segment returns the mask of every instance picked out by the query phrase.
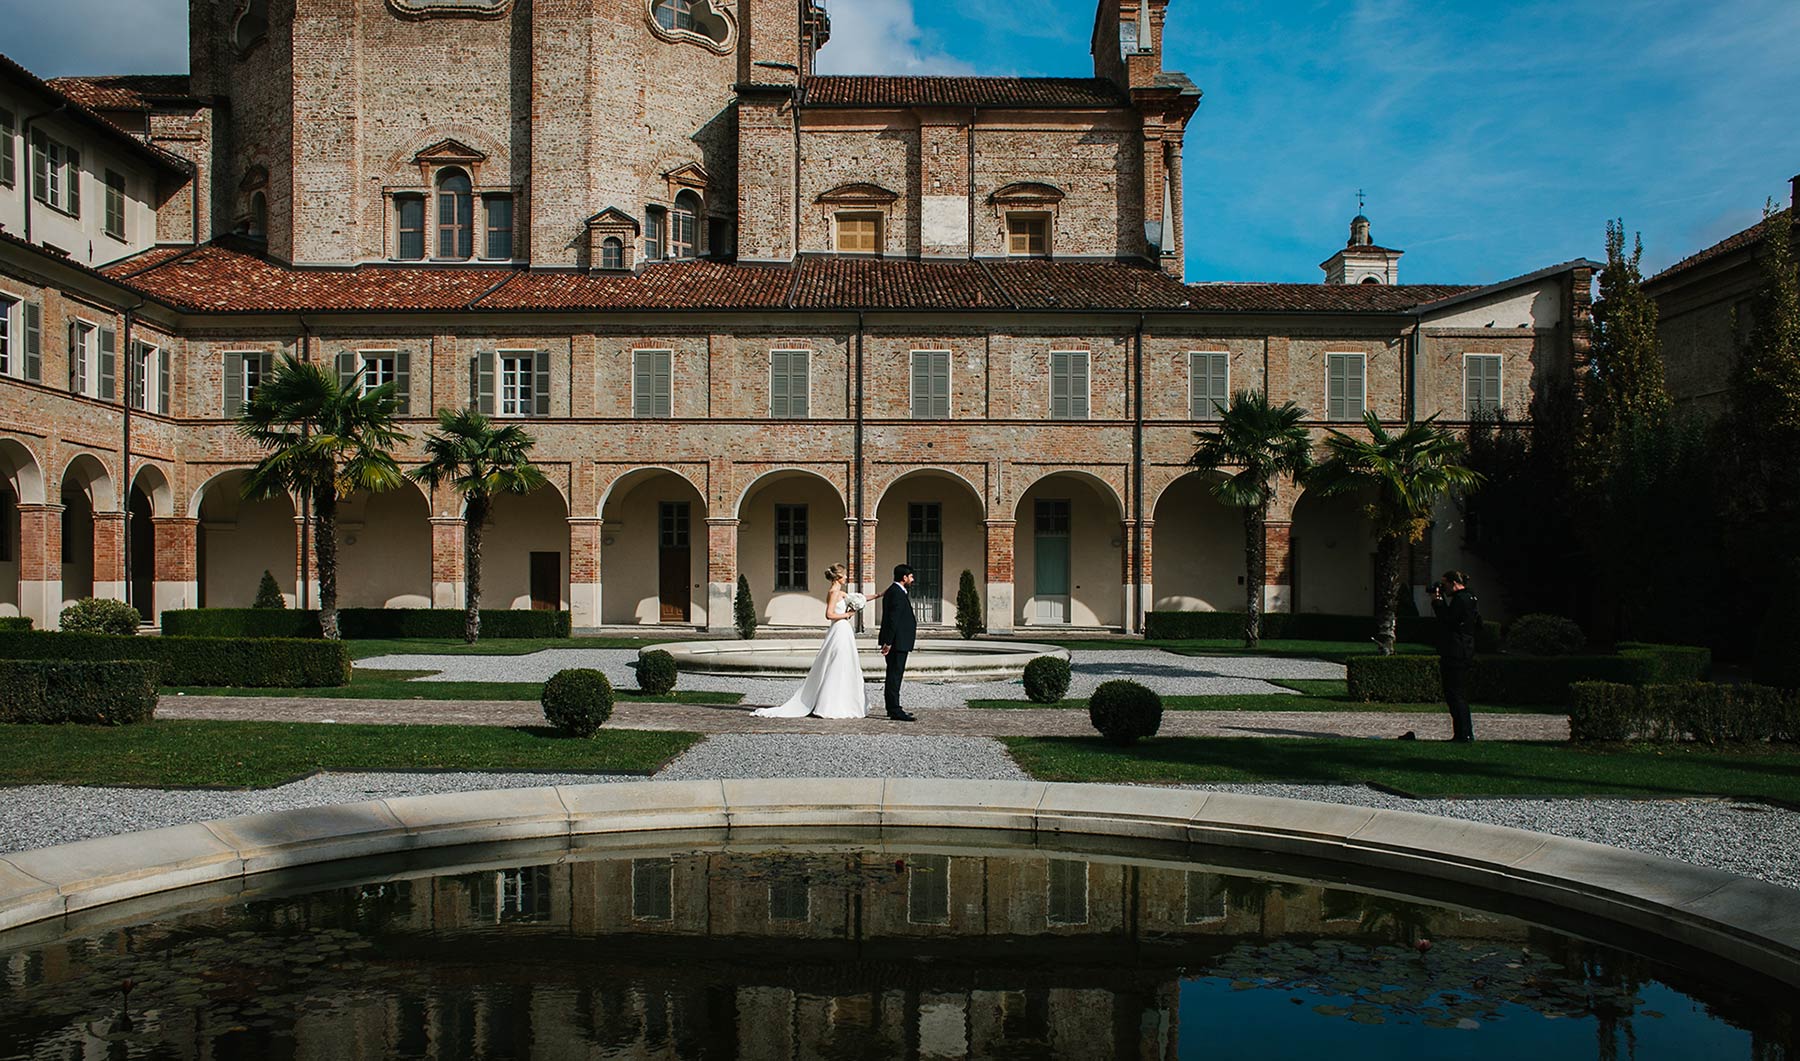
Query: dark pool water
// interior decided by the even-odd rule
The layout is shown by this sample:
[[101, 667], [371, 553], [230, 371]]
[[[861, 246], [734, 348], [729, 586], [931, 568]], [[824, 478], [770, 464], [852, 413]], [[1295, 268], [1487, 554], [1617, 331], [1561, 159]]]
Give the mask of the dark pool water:
[[224, 904], [160, 921], [9, 950], [0, 936], [0, 1058], [85, 1059], [1033, 1058], [1480, 1059], [1786, 1059], [1797, 1056], [1791, 1000], [1753, 976], [1694, 972], [1503, 917], [1345, 887], [1186, 865], [1006, 851], [910, 852], [712, 850], [397, 877], [318, 892]]

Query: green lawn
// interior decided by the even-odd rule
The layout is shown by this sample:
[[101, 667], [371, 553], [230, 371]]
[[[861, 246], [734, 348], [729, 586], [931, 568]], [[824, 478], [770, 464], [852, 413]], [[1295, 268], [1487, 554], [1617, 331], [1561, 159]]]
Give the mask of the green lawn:
[[1129, 783], [1290, 783], [1373, 784], [1415, 796], [1520, 796], [1607, 795], [1660, 797], [1729, 796], [1800, 805], [1800, 748], [1757, 745], [1728, 749], [1689, 745], [1591, 745], [1587, 744], [1365, 740], [1338, 739], [1292, 740], [1241, 738], [1154, 738], [1123, 749], [1098, 738], [1025, 737], [1004, 739], [1019, 765], [1039, 780]]
[[[161, 690], [163, 695], [192, 695], [340, 699], [514, 700], [535, 702], [541, 699], [543, 683], [491, 682], [417, 682], [409, 680], [435, 673], [431, 671], [378, 670], [355, 668], [349, 685], [340, 687], [310, 688], [167, 687]], [[742, 701], [742, 693], [682, 691], [653, 695], [630, 689], [615, 689], [616, 700], [632, 702], [700, 704], [736, 704]]]
[[671, 643], [676, 639], [664, 638], [659, 639], [574, 637], [547, 639], [505, 639], [483, 640], [471, 645], [460, 639], [379, 639], [346, 641], [353, 658], [357, 660], [392, 654], [477, 655], [511, 656], [531, 654], [542, 650], [599, 649], [637, 649], [656, 644]]
[[[1340, 679], [1320, 680], [1275, 680], [1273, 684], [1293, 691], [1280, 694], [1239, 694], [1215, 696], [1166, 696], [1162, 698], [1165, 710], [1188, 711], [1256, 711], [1437, 713], [1448, 710], [1442, 702], [1400, 704], [1366, 703], [1348, 698], [1346, 681]], [[1051, 704], [1038, 704], [1026, 699], [980, 699], [969, 701], [968, 707], [984, 709], [1028, 709], [1033, 708], [1087, 710], [1088, 702], [1084, 699], [1067, 699]], [[1561, 714], [1566, 709], [1559, 707], [1476, 704], [1471, 708], [1475, 713], [1534, 713]]]
[[[1377, 647], [1372, 639], [1358, 642], [1299, 640], [1262, 640], [1255, 650], [1246, 650], [1241, 639], [1226, 639], [1166, 640], [1141, 642], [1144, 646], [1189, 656], [1245, 656], [1318, 659], [1341, 663], [1351, 656], [1376, 655]], [[1396, 646], [1396, 654], [1436, 654], [1436, 648], [1430, 645], [1402, 643]]]
[[11, 725], [5, 728], [5, 740], [0, 742], [0, 785], [53, 784], [183, 788], [240, 788], [278, 785], [317, 771], [513, 771], [585, 773], [650, 773], [701, 739], [693, 733], [604, 730], [592, 740], [566, 739], [547, 728], [512, 729], [477, 726], [398, 726], [168, 720], [121, 727]]

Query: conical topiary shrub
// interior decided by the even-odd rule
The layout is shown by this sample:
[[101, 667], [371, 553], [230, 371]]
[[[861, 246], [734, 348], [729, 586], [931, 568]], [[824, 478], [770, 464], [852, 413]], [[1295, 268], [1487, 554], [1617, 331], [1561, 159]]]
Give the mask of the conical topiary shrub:
[[973, 574], [970, 570], [965, 569], [961, 574], [956, 603], [955, 625], [959, 633], [964, 639], [971, 639], [978, 634], [985, 631], [985, 622], [980, 599]]
[[754, 639], [758, 624], [755, 604], [746, 576], [740, 574], [738, 581], [734, 605], [736, 630], [740, 638], [746, 640]]
[[257, 609], [286, 609], [286, 601], [277, 582], [271, 572], [265, 568], [252, 606]]

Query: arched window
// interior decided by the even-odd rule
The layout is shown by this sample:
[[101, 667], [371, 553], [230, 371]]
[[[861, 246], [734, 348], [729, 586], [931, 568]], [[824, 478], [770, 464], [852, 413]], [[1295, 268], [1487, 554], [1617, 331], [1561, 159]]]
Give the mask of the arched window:
[[1382, 280], [1376, 276], [1371, 275], [1366, 277], [1360, 282], [1365, 285], [1378, 285], [1382, 283]]
[[438, 212], [437, 231], [437, 258], [449, 260], [466, 260], [472, 256], [473, 205], [472, 186], [469, 176], [461, 169], [445, 169], [439, 176], [437, 187]]
[[698, 256], [698, 224], [702, 206], [699, 196], [690, 190], [684, 190], [676, 196], [673, 209], [670, 214], [670, 257], [677, 259], [691, 259]]
[[267, 228], [267, 202], [265, 194], [258, 190], [251, 195], [250, 204], [250, 214], [248, 235], [253, 238], [266, 238]]
[[241, 7], [233, 28], [233, 42], [239, 53], [246, 52], [254, 45], [267, 36], [269, 25], [268, 0], [246, 0]]
[[605, 269], [616, 270], [624, 268], [623, 242], [617, 237], [608, 237], [602, 242], [600, 268]]
[[731, 25], [713, 10], [707, 0], [655, 0], [652, 10], [656, 24], [664, 30], [697, 35], [718, 44], [725, 44], [731, 36]]

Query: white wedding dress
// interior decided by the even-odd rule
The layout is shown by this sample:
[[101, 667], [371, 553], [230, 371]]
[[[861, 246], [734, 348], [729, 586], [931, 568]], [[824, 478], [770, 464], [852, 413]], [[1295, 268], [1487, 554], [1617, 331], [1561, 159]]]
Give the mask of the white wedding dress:
[[851, 617], [831, 621], [822, 644], [801, 688], [783, 705], [755, 710], [754, 715], [765, 717], [795, 718], [809, 716], [837, 719], [866, 717], [866, 694]]

